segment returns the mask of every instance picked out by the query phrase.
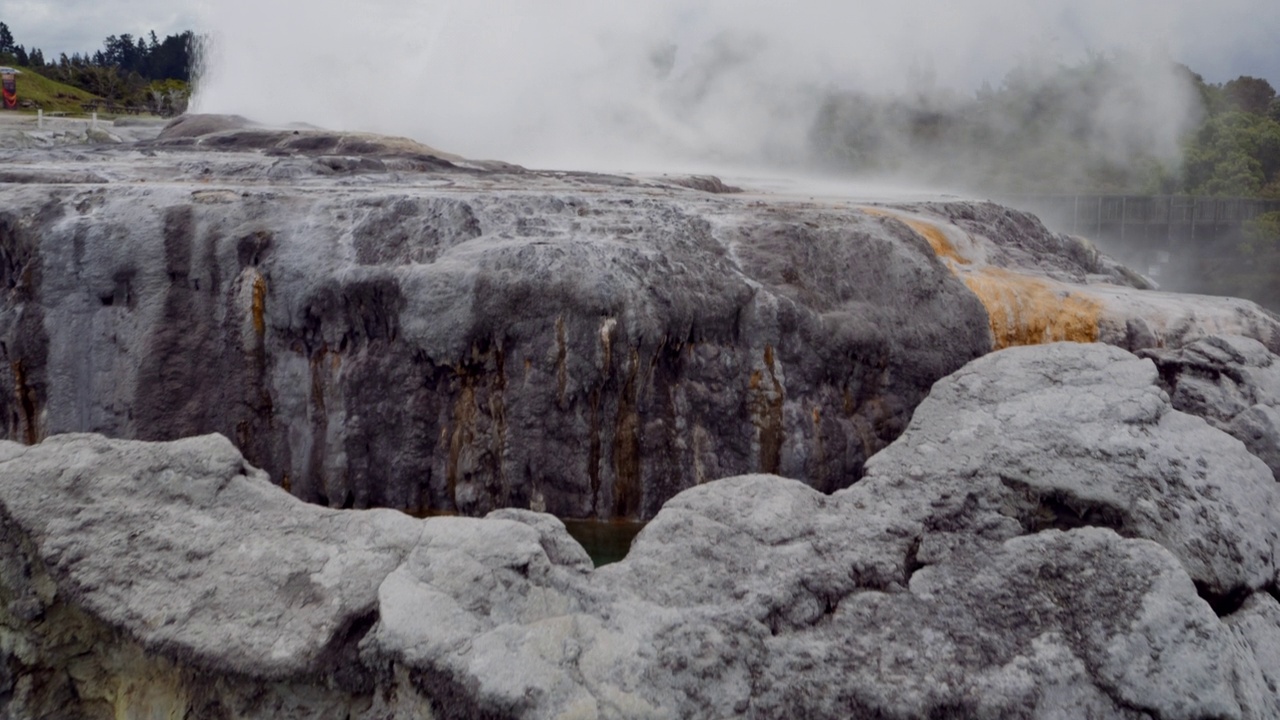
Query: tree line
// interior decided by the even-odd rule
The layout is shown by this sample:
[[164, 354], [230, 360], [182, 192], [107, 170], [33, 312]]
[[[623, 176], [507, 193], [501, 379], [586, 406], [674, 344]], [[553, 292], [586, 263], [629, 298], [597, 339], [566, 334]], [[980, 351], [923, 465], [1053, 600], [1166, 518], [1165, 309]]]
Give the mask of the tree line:
[[1166, 185], [1190, 194], [1265, 198], [1280, 200], [1280, 99], [1272, 85], [1265, 79], [1244, 76], [1220, 85], [1206, 84], [1200, 76], [1192, 74], [1206, 118], [1187, 139], [1181, 175], [1166, 176]]
[[1280, 198], [1280, 101], [1273, 86], [1266, 79], [1242, 76], [1224, 83], [1211, 83], [1185, 66], [1118, 55], [1095, 56], [1075, 64], [1024, 64], [1011, 71], [997, 88], [987, 84], [970, 96], [933, 87], [927, 79], [896, 93], [873, 94], [852, 90], [827, 92], [809, 138], [815, 159], [831, 169], [894, 176], [998, 194], [1100, 193], [1169, 194]]
[[196, 36], [190, 30], [160, 39], [153, 30], [146, 37], [127, 34], [107, 36], [102, 48], [91, 53], [62, 53], [55, 59], [47, 59], [40, 48], [29, 48], [17, 42], [7, 24], [0, 22], [0, 63], [6, 63], [33, 70], [46, 77], [86, 91], [110, 103], [128, 107], [143, 107], [166, 114], [184, 111], [193, 69]]
[[[1280, 199], [1280, 100], [1273, 85], [1264, 78], [1243, 76], [1221, 83], [1210, 82], [1184, 65], [1120, 55], [1098, 56], [1073, 64], [1024, 64], [1011, 71], [997, 87], [985, 85], [972, 94], [956, 94], [931, 86], [927, 77], [896, 93], [874, 94], [849, 90], [828, 92], [809, 138], [815, 160], [834, 171], [896, 176], [902, 180], [930, 182], [988, 196], [1067, 194], [1171, 195]], [[1197, 291], [1251, 298], [1280, 313], [1280, 212], [1261, 216], [1233, 234], [1208, 240], [1216, 250], [1199, 260]]]

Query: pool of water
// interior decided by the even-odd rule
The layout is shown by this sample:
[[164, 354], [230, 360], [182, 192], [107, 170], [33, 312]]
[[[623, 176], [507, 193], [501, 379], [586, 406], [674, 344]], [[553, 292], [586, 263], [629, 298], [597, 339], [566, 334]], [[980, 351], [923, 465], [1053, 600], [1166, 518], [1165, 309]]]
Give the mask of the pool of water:
[[569, 532], [587, 551], [596, 567], [620, 561], [625, 557], [635, 537], [646, 524], [641, 522], [620, 521], [574, 520], [563, 520]]
[[[626, 556], [635, 537], [647, 523], [636, 521], [614, 520], [577, 520], [561, 519], [569, 533], [588, 553], [596, 567], [620, 561]], [[434, 511], [401, 511], [418, 518], [445, 517], [456, 517], [455, 513]]]

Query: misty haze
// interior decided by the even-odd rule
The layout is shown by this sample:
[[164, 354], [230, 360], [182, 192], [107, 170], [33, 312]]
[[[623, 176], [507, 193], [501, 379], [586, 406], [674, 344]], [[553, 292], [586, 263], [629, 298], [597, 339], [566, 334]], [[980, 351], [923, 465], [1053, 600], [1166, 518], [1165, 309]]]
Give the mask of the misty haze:
[[21, 0], [0, 10], [0, 719], [493, 720], [785, 718], [1280, 719], [1280, 98], [1280, 12], [1273, 0], [1087, 0], [860, 3], [744, 0], [308, 0]]
[[[196, 110], [240, 113], [270, 122], [310, 121], [323, 126], [400, 133], [464, 154], [541, 165], [620, 169], [673, 162], [802, 165], [814, 160], [812, 134], [842, 100], [855, 96], [922, 112], [955, 113], [983, 89], [1065, 83], [1060, 70], [1118, 56], [1125, 60], [1110, 73], [1095, 73], [1085, 88], [1062, 87], [1092, 106], [1071, 108], [1077, 120], [1087, 120], [1091, 152], [1170, 157], [1199, 100], [1175, 64], [1206, 55], [1204, 44], [1225, 55], [1269, 34], [1259, 3], [1197, 10], [1194, 3], [1014, 2], [995, 0], [968, 5], [922, 0], [855, 7], [827, 0], [787, 3], [661, 0], [645, 3], [497, 0], [483, 3], [374, 1], [355, 14], [342, 3], [245, 2], [233, 0], [208, 9], [212, 45], [195, 103]], [[1237, 24], [1230, 36], [1205, 33], [1205, 15]], [[1004, 130], [1020, 118], [991, 118], [992, 131]]]
[[[270, 122], [310, 121], [322, 126], [403, 134], [452, 152], [543, 167], [607, 170], [718, 172], [733, 177], [787, 177], [795, 193], [818, 192], [817, 182], [844, 181], [863, 192], [941, 192], [996, 198], [1042, 211], [1057, 230], [1078, 232], [1078, 217], [1061, 223], [1060, 200], [1045, 206], [1043, 195], [1280, 197], [1280, 152], [1254, 147], [1258, 182], [1240, 181], [1231, 153], [1191, 139], [1211, 114], [1234, 108], [1214, 90], [1231, 77], [1207, 81], [1197, 72], [1222, 72], [1226, 60], [1269, 47], [1280, 13], [1259, 3], [1222, 4], [1209, 10], [1190, 3], [1018, 3], [995, 0], [966, 6], [924, 1], [864, 6], [815, 0], [787, 4], [724, 2], [591, 3], [560, 0], [531, 7], [521, 2], [405, 4], [386, 0], [353, 15], [338, 3], [321, 3], [302, 12], [288, 3], [222, 3], [210, 11], [211, 39], [193, 107], [202, 111], [235, 112]], [[1156, 227], [1121, 233], [1113, 221], [1093, 239], [1167, 288], [1246, 295], [1280, 308], [1280, 296], [1225, 258], [1221, 248], [1247, 244], [1247, 222], [1280, 206], [1238, 208], [1230, 223], [1205, 217], [1199, 233], [1213, 233], [1205, 259], [1173, 242], [1155, 243]], [[1280, 144], [1280, 126], [1270, 125], [1253, 144]], [[1255, 112], [1273, 124], [1280, 118], [1264, 97]], [[1204, 155], [1197, 168], [1183, 163], [1188, 146]], [[1168, 217], [1149, 222], [1167, 230]], [[281, 71], [263, 76], [262, 65]]]

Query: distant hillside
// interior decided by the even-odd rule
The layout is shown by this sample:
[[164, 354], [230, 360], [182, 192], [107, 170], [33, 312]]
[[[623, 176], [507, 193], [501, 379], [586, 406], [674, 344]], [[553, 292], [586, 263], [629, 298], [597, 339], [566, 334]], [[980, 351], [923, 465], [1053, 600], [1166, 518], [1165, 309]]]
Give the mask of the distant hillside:
[[18, 68], [17, 86], [19, 101], [25, 105], [26, 100], [34, 103], [34, 107], [24, 109], [42, 108], [45, 112], [58, 112], [79, 113], [83, 112], [81, 104], [99, 99], [89, 92], [52, 80], [29, 68]]

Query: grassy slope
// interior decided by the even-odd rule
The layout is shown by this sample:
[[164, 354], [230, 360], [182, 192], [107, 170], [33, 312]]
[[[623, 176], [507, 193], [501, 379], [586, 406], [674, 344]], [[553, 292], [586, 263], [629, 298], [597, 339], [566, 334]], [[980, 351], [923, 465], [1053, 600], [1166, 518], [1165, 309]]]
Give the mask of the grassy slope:
[[21, 74], [17, 76], [17, 88], [19, 101], [30, 100], [46, 112], [82, 113], [81, 103], [97, 99], [93, 94], [52, 80], [28, 68], [18, 68]]

